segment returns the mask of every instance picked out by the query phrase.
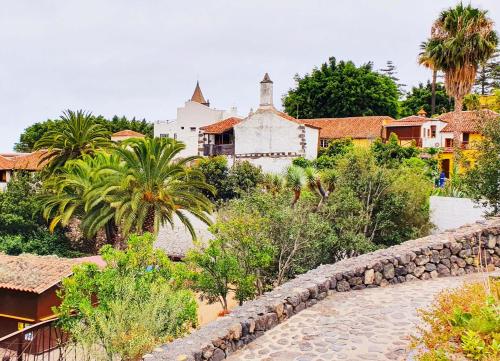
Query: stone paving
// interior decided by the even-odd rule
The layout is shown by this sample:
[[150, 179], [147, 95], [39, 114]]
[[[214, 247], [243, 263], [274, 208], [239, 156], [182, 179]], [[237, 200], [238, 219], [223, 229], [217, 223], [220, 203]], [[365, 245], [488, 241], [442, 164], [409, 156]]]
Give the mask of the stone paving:
[[362, 360], [409, 360], [407, 347], [410, 341], [410, 335], [415, 332], [415, 327], [419, 321], [416, 310], [430, 305], [435, 295], [445, 288], [455, 288], [466, 282], [479, 281], [483, 278], [478, 273], [465, 276], [441, 278], [425, 281], [408, 282], [403, 284], [378, 288], [372, 288], [354, 292], [330, 294], [326, 299], [294, 316], [276, 327], [242, 349], [231, 355], [227, 360], [234, 361], [260, 360], [265, 361], [322, 361], [345, 360], [349, 361]]

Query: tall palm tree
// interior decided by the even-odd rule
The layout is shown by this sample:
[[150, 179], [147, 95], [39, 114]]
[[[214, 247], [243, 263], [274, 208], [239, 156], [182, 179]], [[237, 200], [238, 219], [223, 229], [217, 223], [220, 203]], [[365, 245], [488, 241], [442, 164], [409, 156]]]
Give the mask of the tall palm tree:
[[431, 60], [436, 70], [442, 70], [445, 74], [445, 87], [447, 91], [455, 100], [455, 111], [461, 111], [464, 97], [470, 92], [474, 84], [478, 67], [493, 55], [498, 44], [498, 36], [494, 29], [494, 23], [487, 15], [487, 11], [475, 8], [470, 5], [465, 6], [461, 3], [455, 7], [443, 11], [433, 25], [430, 39], [424, 43], [423, 56]]
[[421, 45], [422, 52], [419, 55], [418, 61], [420, 65], [424, 66], [432, 71], [431, 96], [431, 112], [430, 116], [432, 117], [435, 113], [436, 95], [437, 70], [435, 65], [432, 59], [428, 55], [425, 50], [427, 46], [427, 42], [423, 42]]
[[35, 144], [34, 149], [44, 149], [48, 150], [47, 155], [41, 158], [41, 162], [48, 162], [46, 168], [51, 174], [64, 165], [68, 160], [80, 158], [84, 154], [93, 154], [96, 150], [108, 147], [111, 143], [110, 136], [110, 132], [101, 125], [97, 123], [91, 113], [80, 110], [76, 111], [66, 110], [61, 117], [61, 121], [57, 123], [57, 127], [46, 132]]
[[102, 167], [99, 173], [105, 181], [95, 186], [89, 195], [89, 199], [102, 199], [107, 201], [114, 210], [115, 221], [122, 227], [123, 234], [127, 234], [131, 231], [157, 233], [160, 226], [166, 223], [173, 225], [175, 216], [186, 226], [192, 237], [197, 238], [194, 229], [187, 215], [191, 214], [206, 223], [210, 223], [209, 214], [212, 210], [212, 204], [202, 191], [215, 192], [214, 188], [206, 183], [203, 175], [200, 171], [188, 167], [189, 163], [199, 157], [192, 157], [175, 159], [186, 146], [182, 143], [168, 138], [147, 138], [143, 139], [131, 139], [123, 143], [113, 151], [120, 161], [119, 165]]
[[57, 225], [67, 226], [72, 219], [77, 218], [82, 221], [81, 226], [84, 235], [89, 238], [93, 238], [100, 229], [104, 229], [109, 243], [116, 244], [118, 235], [118, 228], [114, 220], [114, 212], [109, 203], [101, 198], [89, 198], [89, 194], [96, 185], [102, 184], [103, 180], [98, 171], [101, 167], [118, 166], [118, 158], [103, 152], [99, 152], [92, 156], [84, 154], [81, 159], [69, 160], [54, 174], [46, 179], [44, 183], [44, 191], [40, 197], [42, 204], [44, 217], [50, 221], [50, 230], [53, 231]]

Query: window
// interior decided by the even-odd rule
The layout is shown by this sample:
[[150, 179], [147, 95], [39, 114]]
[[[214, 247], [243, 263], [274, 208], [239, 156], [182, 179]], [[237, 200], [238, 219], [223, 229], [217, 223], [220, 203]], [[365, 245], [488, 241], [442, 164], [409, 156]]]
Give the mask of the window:
[[174, 138], [176, 141], [177, 137], [177, 134], [175, 132], [174, 134]]
[[190, 129], [192, 132], [196, 131], [196, 127], [190, 127]]
[[320, 139], [320, 147], [324, 148], [328, 147], [329, 143], [330, 143], [329, 139]]
[[160, 136], [160, 138], [168, 138], [168, 134], [161, 133]]
[[470, 133], [463, 133], [463, 143], [469, 143]]
[[183, 126], [182, 125], [181, 130], [184, 130], [185, 127]]
[[436, 125], [431, 125], [431, 138], [435, 138], [436, 136], [437, 128], [436, 130]]
[[5, 170], [1, 170], [0, 173], [0, 182], [5, 182], [3, 183], [7, 182], [7, 171]]
[[446, 138], [445, 141], [445, 147], [449, 148], [453, 147], [453, 139], [451, 138]]

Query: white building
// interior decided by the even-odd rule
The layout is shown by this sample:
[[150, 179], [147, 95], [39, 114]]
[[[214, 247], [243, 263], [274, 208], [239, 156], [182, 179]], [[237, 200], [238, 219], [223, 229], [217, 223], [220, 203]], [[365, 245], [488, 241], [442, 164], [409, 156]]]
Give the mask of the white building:
[[265, 172], [281, 172], [292, 163], [293, 158], [302, 157], [313, 160], [317, 155], [319, 140], [319, 127], [307, 124], [277, 110], [273, 104], [273, 83], [267, 73], [260, 84], [260, 103], [259, 108], [244, 119], [240, 119], [232, 117], [201, 128], [199, 136], [199, 154], [207, 156], [222, 154], [227, 155], [230, 161], [247, 160], [253, 164], [261, 167]]
[[186, 101], [184, 106], [177, 109], [177, 118], [174, 120], [156, 121], [154, 125], [154, 137], [168, 137], [176, 139], [186, 144], [186, 149], [179, 156], [190, 156], [198, 154], [198, 138], [199, 128], [232, 116], [236, 116], [237, 110], [233, 107], [227, 111], [210, 108], [210, 102], [205, 100], [198, 82], [197, 82], [195, 90], [190, 100]]

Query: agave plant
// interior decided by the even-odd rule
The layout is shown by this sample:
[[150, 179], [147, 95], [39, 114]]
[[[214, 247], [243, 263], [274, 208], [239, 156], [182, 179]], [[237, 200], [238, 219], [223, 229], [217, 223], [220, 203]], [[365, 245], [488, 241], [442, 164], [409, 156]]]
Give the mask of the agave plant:
[[307, 167], [304, 169], [304, 173], [306, 181], [310, 190], [318, 192], [321, 198], [319, 205], [318, 203], [318, 208], [323, 203], [326, 198], [327, 198], [328, 194], [323, 187], [321, 180], [320, 174], [319, 173], [315, 168], [311, 167]]
[[293, 190], [294, 194], [294, 197], [291, 205], [293, 208], [300, 198], [302, 190], [305, 184], [305, 177], [303, 169], [297, 166], [292, 165], [286, 170], [285, 177], [285, 181], [287, 186]]

